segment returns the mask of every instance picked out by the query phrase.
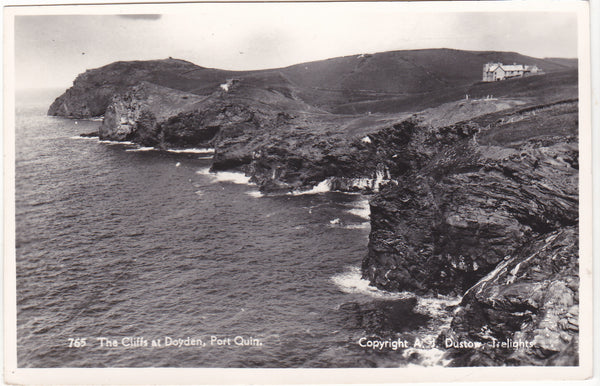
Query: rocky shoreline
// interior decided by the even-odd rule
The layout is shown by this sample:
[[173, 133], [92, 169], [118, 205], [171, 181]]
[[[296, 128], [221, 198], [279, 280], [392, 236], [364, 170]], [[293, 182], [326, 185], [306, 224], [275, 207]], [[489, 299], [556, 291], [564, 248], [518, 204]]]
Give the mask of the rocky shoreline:
[[[99, 74], [93, 76], [83, 74], [51, 107], [48, 114], [72, 117], [105, 115], [97, 136], [101, 139], [127, 141], [158, 148], [215, 148], [212, 170], [237, 170], [246, 173], [262, 192], [276, 193], [311, 190], [324, 184], [328, 190], [375, 192], [371, 200], [371, 229], [367, 255], [362, 264], [363, 276], [380, 289], [427, 295], [445, 294], [463, 297], [461, 304], [455, 309], [452, 324], [438, 339], [440, 347], [448, 339], [455, 341], [501, 342], [508, 339], [532, 342], [533, 348], [518, 350], [461, 349], [450, 346], [445, 356], [453, 366], [512, 365], [577, 365], [578, 319], [578, 100], [564, 98], [537, 105], [526, 99], [491, 102], [464, 101], [418, 113], [343, 115], [328, 113], [306, 103], [293, 94], [273, 89], [260, 89], [243, 79], [207, 88], [203, 95], [144, 81], [117, 87], [111, 81], [98, 84]], [[448, 115], [448, 109], [464, 113]]]

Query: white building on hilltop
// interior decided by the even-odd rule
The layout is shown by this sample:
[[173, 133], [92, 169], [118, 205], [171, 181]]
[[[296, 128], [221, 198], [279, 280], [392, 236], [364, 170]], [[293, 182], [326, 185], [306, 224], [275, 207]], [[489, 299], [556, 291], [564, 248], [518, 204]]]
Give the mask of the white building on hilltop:
[[500, 63], [486, 63], [483, 68], [483, 82], [489, 82], [498, 81], [516, 77], [521, 77], [543, 73], [543, 71], [535, 65], [532, 66], [519, 64], [507, 65]]

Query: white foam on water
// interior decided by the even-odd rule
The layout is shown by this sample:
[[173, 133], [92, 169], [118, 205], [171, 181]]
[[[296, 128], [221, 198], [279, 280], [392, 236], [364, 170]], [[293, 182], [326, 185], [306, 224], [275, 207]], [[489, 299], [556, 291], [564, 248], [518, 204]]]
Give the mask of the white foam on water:
[[[434, 322], [434, 328], [430, 327], [431, 333], [420, 334], [419, 338], [424, 342], [434, 342], [437, 338], [440, 331], [450, 327], [453, 316], [452, 312], [447, 309], [450, 306], [455, 306], [460, 304], [462, 298], [439, 295], [436, 297], [417, 297], [418, 302], [414, 308], [414, 312], [422, 314], [429, 315]], [[446, 367], [452, 360], [442, 358], [446, 352], [436, 347], [425, 347], [422, 348], [414, 347], [408, 349], [403, 352], [404, 358], [409, 358], [416, 353], [419, 359], [419, 364], [409, 364], [408, 367]]]
[[[406, 367], [445, 367], [452, 361], [448, 359], [442, 359], [446, 351], [436, 348], [408, 348], [403, 351], [402, 356], [407, 359], [414, 355], [414, 353], [417, 353], [420, 360], [418, 364], [413, 363], [409, 363]], [[425, 339], [436, 339], [436, 336], [426, 336]]]
[[264, 194], [259, 191], [255, 190], [250, 191], [246, 192], [246, 194], [252, 197], [257, 198], [264, 197]]
[[102, 143], [114, 145], [137, 145], [133, 142], [129, 141], [122, 141], [104, 140], [99, 140], [100, 143]]
[[345, 229], [366, 229], [370, 228], [370, 222], [362, 222], [364, 223], [354, 224], [349, 224], [342, 227]]
[[[340, 177], [340, 183], [348, 189], [355, 188], [361, 190], [365, 190], [370, 189], [374, 191], [379, 191], [380, 185], [386, 182], [393, 182], [390, 178], [389, 171], [387, 170], [381, 170], [376, 172], [376, 178], [346, 178]], [[287, 194], [294, 195], [315, 194], [328, 192], [332, 191], [332, 186], [336, 186], [335, 181], [338, 177], [331, 177], [322, 181], [311, 189], [309, 190], [299, 190], [293, 191]], [[342, 190], [340, 193], [353, 194], [362, 194], [359, 192], [346, 192]]]
[[180, 153], [201, 154], [211, 154], [215, 152], [215, 148], [191, 148], [187, 149], [169, 149], [165, 150], [168, 152], [175, 153]]
[[215, 178], [220, 182], [231, 182], [237, 184], [249, 184], [250, 182], [250, 177], [249, 177], [242, 173], [230, 172], [219, 172], [215, 174]]
[[[417, 297], [418, 302], [414, 308], [414, 312], [429, 315], [434, 322], [434, 328], [430, 328], [431, 333], [421, 334], [419, 337], [422, 342], [434, 342], [437, 338], [440, 331], [450, 327], [452, 319], [452, 312], [447, 309], [450, 306], [455, 306], [459, 304], [462, 298], [461, 297], [439, 296], [437, 297]], [[419, 359], [419, 364], [410, 363], [407, 367], [446, 367], [452, 360], [442, 358], [446, 352], [436, 347], [425, 347], [422, 348], [416, 347], [409, 348], [403, 352], [403, 357], [408, 359], [416, 353]]]
[[382, 183], [383, 182], [387, 180], [386, 177], [386, 172], [384, 171], [377, 171], [376, 174], [376, 179], [374, 183], [374, 188], [377, 192], [378, 191], [380, 186]]
[[[132, 149], [126, 149], [126, 151], [134, 152], [143, 151], [162, 151], [163, 149], [152, 147], [141, 147], [137, 144], [131, 141], [123, 141], [103, 140], [99, 140], [99, 136], [88, 137], [78, 136], [74, 136], [69, 139], [88, 139], [97, 140], [101, 143], [113, 145], [134, 145], [139, 147]], [[212, 159], [215, 152], [215, 148], [188, 148], [184, 149], [169, 149], [163, 150], [172, 153], [197, 154], [206, 155], [202, 157], [198, 157], [198, 159]]]
[[332, 220], [331, 219], [330, 224], [340, 224], [340, 219], [338, 218], [336, 218]]
[[[183, 154], [203, 154], [208, 155], [205, 157], [198, 157], [204, 159], [212, 159], [214, 154], [214, 149], [204, 148], [192, 148], [188, 149], [166, 149], [165, 151], [172, 153]], [[125, 150], [128, 151], [151, 151], [153, 150], [158, 151], [163, 150], [158, 148], [152, 147], [140, 147], [138, 148]], [[123, 143], [125, 142], [120, 142]]]
[[331, 184], [330, 179], [325, 179], [327, 180], [322, 181], [317, 185], [312, 188], [312, 189], [304, 191], [292, 191], [287, 194], [294, 195], [316, 194], [330, 192], [331, 190]]
[[448, 317], [448, 313], [445, 309], [450, 306], [455, 306], [461, 303], [462, 297], [452, 297], [448, 296], [438, 295], [438, 297], [418, 297], [419, 301], [415, 307], [416, 312], [428, 314], [433, 317], [438, 318], [443, 318]]
[[[452, 319], [452, 313], [446, 307], [458, 305], [462, 301], [460, 297], [441, 296], [433, 297], [428, 297], [416, 296], [417, 304], [414, 306], [414, 312], [425, 315], [429, 315], [434, 322], [432, 326], [427, 327], [427, 330], [417, 335], [423, 344], [423, 348], [415, 347], [411, 347], [403, 350], [403, 357], [407, 359], [413, 358], [415, 352], [418, 356], [419, 363], [409, 363], [406, 367], [446, 367], [451, 361], [443, 358], [445, 351], [436, 347], [428, 347], [429, 342], [435, 342], [440, 332], [445, 328], [449, 327]], [[407, 292], [393, 293], [378, 289], [370, 284], [369, 281], [362, 278], [360, 268], [355, 266], [350, 268], [342, 274], [334, 275], [331, 279], [336, 286], [343, 292], [351, 294], [363, 294], [374, 298], [390, 300], [411, 298], [415, 296], [414, 294]]]
[[152, 147], [140, 147], [132, 149], [127, 149], [124, 151], [129, 152], [139, 152], [152, 151], [157, 150], [156, 148]]
[[351, 294], [361, 294], [376, 298], [391, 299], [404, 299], [413, 297], [414, 295], [407, 293], [393, 293], [379, 289], [371, 285], [369, 281], [365, 279], [363, 279], [359, 267], [350, 267], [347, 271], [343, 273], [334, 275], [331, 279], [334, 284], [343, 292]]
[[213, 178], [213, 182], [228, 182], [238, 184], [250, 185], [250, 178], [243, 173], [237, 172], [231, 172], [227, 171], [221, 172], [210, 172], [210, 168], [204, 168], [195, 172], [201, 175], [205, 175]]
[[370, 209], [369, 200], [367, 199], [363, 199], [358, 201], [354, 207], [347, 211], [350, 213], [361, 218], [368, 220], [370, 219]]
[[69, 139], [82, 140], [97, 140], [100, 138], [97, 136], [73, 136], [68, 138], [71, 138]]

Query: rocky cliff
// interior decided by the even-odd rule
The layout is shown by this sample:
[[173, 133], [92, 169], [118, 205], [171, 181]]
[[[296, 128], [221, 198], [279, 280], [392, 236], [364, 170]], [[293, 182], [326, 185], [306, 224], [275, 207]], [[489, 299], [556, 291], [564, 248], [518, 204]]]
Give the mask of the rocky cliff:
[[171, 84], [176, 81], [178, 74], [196, 70], [201, 68], [189, 62], [173, 59], [165, 60], [122, 62], [116, 62], [100, 68], [89, 70], [77, 76], [73, 83], [73, 86], [68, 89], [52, 103], [48, 111], [48, 115], [78, 118], [87, 118], [102, 116], [115, 95], [119, 95], [130, 87], [138, 84], [143, 81], [150, 81], [156, 84], [161, 84], [161, 78], [172, 78]]
[[[454, 317], [450, 329], [442, 333], [438, 341], [439, 345], [450, 349], [446, 355], [454, 366], [549, 365], [572, 366], [578, 364], [579, 323], [578, 226], [569, 226], [540, 236], [524, 244], [500, 262], [492, 271], [466, 292], [460, 305], [454, 312]], [[483, 346], [475, 350], [457, 348], [461, 342], [481, 342]]]
[[145, 82], [141, 82], [114, 96], [106, 108], [104, 118], [99, 130], [100, 139], [120, 141], [128, 140], [137, 142], [143, 145], [156, 145], [163, 142], [165, 134], [161, 126], [167, 119], [189, 111], [193, 111], [196, 105], [203, 99], [199, 96]]
[[371, 201], [371, 230], [368, 255], [363, 262], [363, 273], [374, 285], [388, 290], [430, 294], [446, 293], [464, 296], [460, 308], [456, 312], [451, 328], [438, 342], [443, 346], [448, 338], [452, 342], [528, 341], [534, 346], [526, 349], [501, 348], [463, 349], [453, 348], [448, 355], [454, 365], [547, 364], [573, 364], [577, 363], [578, 309], [578, 109], [575, 100], [558, 103], [495, 113], [440, 128], [430, 127], [406, 132], [405, 143], [413, 164], [392, 184], [388, 184]]
[[378, 286], [390, 290], [409, 290], [419, 292], [463, 293], [521, 245], [538, 236], [578, 222], [578, 172], [577, 105], [574, 101], [550, 106], [494, 115], [437, 129], [421, 129], [407, 139], [406, 152], [410, 153], [411, 167], [397, 179], [397, 183], [388, 185], [371, 202], [372, 231], [369, 246], [369, 254], [363, 265], [365, 275]]

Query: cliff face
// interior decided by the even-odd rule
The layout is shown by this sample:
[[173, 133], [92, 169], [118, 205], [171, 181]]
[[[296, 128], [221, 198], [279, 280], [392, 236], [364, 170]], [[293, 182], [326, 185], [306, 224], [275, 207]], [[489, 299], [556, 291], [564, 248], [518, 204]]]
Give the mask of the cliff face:
[[53, 102], [48, 111], [48, 115], [55, 116], [61, 116], [73, 118], [86, 118], [95, 117], [103, 115], [106, 108], [112, 98], [119, 90], [112, 85], [100, 86], [96, 87], [82, 86], [85, 81], [83, 77], [79, 76], [74, 83], [78, 86], [69, 89], [62, 95]]
[[[407, 148], [412, 154], [413, 166], [398, 178], [398, 184], [389, 184], [371, 202], [372, 231], [370, 236], [369, 253], [363, 264], [364, 275], [381, 288], [422, 292], [463, 293], [519, 247], [541, 235], [578, 222], [578, 175], [577, 104], [572, 102], [510, 114], [497, 114], [475, 121], [458, 124], [411, 136]], [[496, 122], [484, 126], [487, 120]]]
[[48, 111], [48, 115], [76, 118], [89, 118], [103, 115], [115, 96], [124, 93], [131, 87], [143, 82], [148, 82], [161, 86], [198, 94], [205, 94], [204, 87], [214, 87], [224, 80], [232, 72], [202, 68], [186, 61], [174, 59], [122, 62], [116, 62], [96, 69], [88, 70], [77, 77], [70, 88], [53, 102]]
[[[407, 149], [415, 154], [412, 167], [393, 184], [388, 184], [371, 201], [371, 230], [368, 255], [363, 262], [363, 274], [375, 285], [383, 289], [435, 294], [440, 293], [464, 295], [461, 305], [455, 312], [451, 328], [440, 336], [438, 344], [451, 350], [445, 355], [454, 366], [511, 365], [577, 365], [578, 323], [578, 181], [577, 102], [566, 102], [505, 113], [497, 113], [447, 127], [422, 130], [408, 140]], [[453, 345], [462, 342], [480, 342], [484, 348], [460, 349]], [[532, 346], [514, 348], [511, 342], [526, 342]]]
[[[119, 141], [128, 140], [147, 146], [156, 146], [160, 148], [176, 147], [181, 148], [213, 146], [217, 143], [229, 144], [242, 136], [243, 142], [267, 128], [270, 115], [268, 110], [254, 109], [247, 105], [230, 100], [224, 91], [219, 88], [206, 98], [200, 96], [146, 82], [142, 82], [115, 96], [106, 109], [105, 117], [99, 131], [99, 138]], [[229, 164], [233, 164], [233, 160], [228, 160]]]
[[454, 366], [493, 365], [550, 365], [573, 366], [578, 364], [579, 300], [578, 257], [578, 226], [571, 226], [540, 236], [520, 248], [504, 260], [490, 273], [467, 292], [455, 314], [451, 327], [440, 336], [438, 343], [442, 346], [462, 341], [481, 342], [486, 346], [475, 350], [462, 350], [451, 347], [446, 356]]
[[183, 113], [194, 110], [196, 105], [203, 100], [199, 96], [145, 82], [141, 82], [119, 94], [115, 95], [105, 111], [104, 119], [99, 131], [99, 139], [117, 140], [115, 141], [132, 140], [144, 145], [156, 145], [164, 142], [164, 131], [161, 125], [168, 119]]
[[[245, 168], [262, 190], [270, 192], [306, 190], [325, 183], [327, 189], [343, 191], [377, 190], [380, 184], [389, 180], [396, 171], [397, 164], [390, 161], [397, 149], [392, 143], [382, 146], [380, 133], [376, 132], [369, 135], [359, 136], [349, 136], [342, 131], [333, 131], [326, 134], [318, 133], [328, 124], [313, 122], [305, 122], [309, 127], [297, 127], [290, 125], [296, 121], [292, 119], [287, 129], [257, 141], [251, 160]], [[412, 127], [413, 123], [408, 121], [396, 125]]]

